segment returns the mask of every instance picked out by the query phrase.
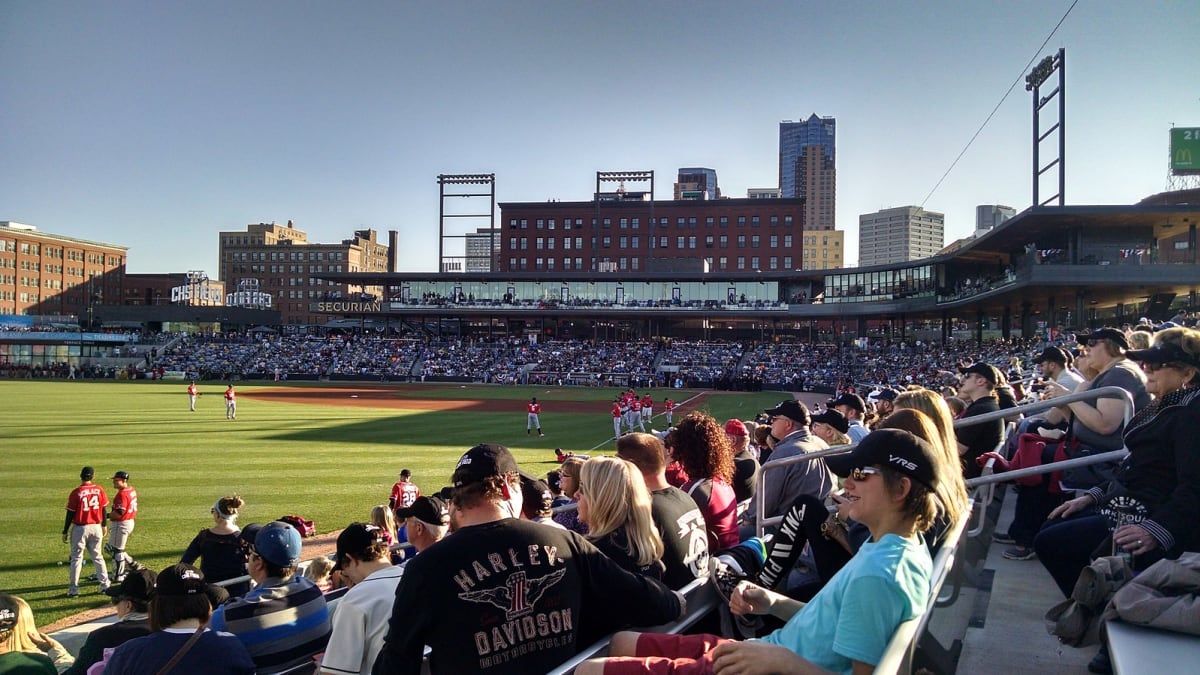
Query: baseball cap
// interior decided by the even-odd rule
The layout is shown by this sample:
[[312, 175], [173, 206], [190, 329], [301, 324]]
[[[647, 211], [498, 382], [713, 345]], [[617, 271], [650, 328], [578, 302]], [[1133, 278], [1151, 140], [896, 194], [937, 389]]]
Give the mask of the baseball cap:
[[548, 472], [546, 482], [548, 487], [554, 491], [561, 491], [561, 471], [553, 470]]
[[509, 450], [504, 446], [497, 444], [479, 444], [467, 451], [459, 460], [453, 473], [452, 480], [453, 486], [457, 488], [482, 481], [489, 477], [519, 472], [519, 468], [515, 459]]
[[398, 509], [395, 513], [397, 519], [405, 519], [411, 516], [431, 525], [446, 524], [449, 520], [449, 514], [445, 501], [439, 496], [419, 496], [410, 507]]
[[1034, 360], [1035, 365], [1048, 361], [1066, 365], [1067, 361], [1067, 356], [1063, 350], [1053, 346], [1047, 346]]
[[376, 526], [360, 522], [350, 523], [339, 535], [336, 544], [336, 560], [333, 570], [340, 570], [345, 556], [350, 554], [359, 555], [365, 550], [377, 543], [384, 542], [383, 530]]
[[83, 480], [89, 480], [93, 478], [95, 473], [94, 468], [90, 466], [83, 466], [80, 473], [80, 478]]
[[838, 406], [845, 405], [850, 407], [861, 413], [865, 413], [866, 407], [864, 400], [856, 394], [852, 393], [845, 393], [840, 396], [827, 402], [826, 407], [831, 408]]
[[929, 443], [909, 432], [897, 429], [881, 429], [870, 432], [850, 453], [825, 457], [827, 467], [840, 477], [847, 477], [856, 468], [874, 465], [884, 466], [907, 475], [928, 487], [932, 488], [936, 482], [936, 453]]
[[114, 599], [123, 597], [143, 601], [149, 601], [151, 592], [155, 587], [158, 574], [151, 570], [143, 568], [128, 573], [120, 583], [111, 585], [103, 592]]
[[302, 541], [299, 533], [288, 523], [281, 521], [273, 521], [264, 525], [252, 524], [246, 526], [241, 533], [242, 539], [251, 544], [259, 556], [277, 567], [287, 568], [292, 567], [299, 563], [302, 550]]
[[538, 511], [551, 509], [553, 505], [553, 497], [548, 484], [544, 481], [523, 472], [520, 474], [523, 502], [525, 506], [536, 505]]
[[112, 477], [112, 479], [117, 479], [128, 480], [130, 476], [128, 472], [124, 471], [116, 471]]
[[724, 430], [727, 435], [742, 437], [749, 435], [745, 425], [741, 420], [735, 419], [730, 419], [725, 423]]
[[1128, 358], [1137, 362], [1158, 364], [1172, 362], [1181, 363], [1200, 368], [1200, 359], [1184, 350], [1179, 344], [1172, 342], [1160, 341], [1147, 349], [1130, 351], [1125, 354]]
[[1076, 338], [1078, 343], [1085, 344], [1091, 340], [1111, 340], [1123, 349], [1129, 350], [1130, 345], [1126, 336], [1123, 332], [1117, 329], [1109, 327], [1105, 327], [1089, 333], [1079, 333]]
[[836, 410], [832, 409], [827, 409], [821, 413], [812, 417], [812, 424], [823, 423], [832, 427], [843, 434], [847, 433], [849, 428], [849, 421], [843, 414]]
[[781, 416], [786, 417], [802, 425], [808, 425], [810, 422], [810, 416], [807, 410], [801, 403], [794, 399], [788, 399], [780, 402], [775, 408], [763, 410], [768, 416]]
[[0, 631], [5, 631], [12, 630], [17, 624], [19, 609], [14, 597], [6, 594], [0, 594]]
[[156, 595], [165, 596], [183, 596], [203, 593], [207, 593], [207, 584], [201, 571], [190, 565], [183, 563], [177, 563], [159, 572], [155, 582], [154, 591]]
[[960, 367], [959, 372], [964, 375], [971, 374], [976, 374], [981, 376], [988, 380], [993, 386], [1007, 381], [997, 368], [989, 364], [981, 362], [978, 362], [967, 367]]
[[887, 401], [895, 401], [899, 393], [895, 390], [891, 388], [884, 388], [879, 391], [874, 393], [875, 399]]

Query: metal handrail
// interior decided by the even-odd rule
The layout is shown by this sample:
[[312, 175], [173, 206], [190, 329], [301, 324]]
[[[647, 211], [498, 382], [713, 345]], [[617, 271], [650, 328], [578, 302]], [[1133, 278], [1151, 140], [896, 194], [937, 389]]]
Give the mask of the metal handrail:
[[1120, 398], [1125, 405], [1123, 423], [1127, 426], [1135, 411], [1134, 402], [1132, 396], [1128, 390], [1115, 386], [1107, 386], [1080, 392], [1075, 392], [1050, 399], [1040, 400], [1010, 408], [954, 420], [954, 428], [959, 428], [1010, 417], [1014, 415], [1043, 410], [1060, 406], [1067, 403], [1102, 398]]
[[982, 487], [998, 483], [1011, 481], [1019, 478], [1049, 473], [1060, 470], [1075, 468], [1124, 459], [1129, 453], [1129, 449], [1122, 449], [1035, 466], [974, 478], [966, 481], [968, 488]]

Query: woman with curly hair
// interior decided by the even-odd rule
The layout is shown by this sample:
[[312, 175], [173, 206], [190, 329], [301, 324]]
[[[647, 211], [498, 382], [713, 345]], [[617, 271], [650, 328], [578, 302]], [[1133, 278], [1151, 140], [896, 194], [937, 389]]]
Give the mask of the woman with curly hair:
[[693, 412], [684, 418], [668, 436], [666, 443], [674, 459], [681, 464], [690, 480], [680, 488], [692, 497], [704, 515], [708, 532], [710, 550], [717, 550], [736, 545], [738, 541], [736, 497], [732, 485], [734, 465], [732, 448], [721, 424], [711, 416], [701, 412]]
[[661, 560], [664, 550], [664, 543], [654, 523], [651, 510], [651, 498], [641, 473], [632, 463], [619, 458], [597, 457], [582, 464], [578, 494], [578, 511], [580, 520], [588, 526], [587, 538], [618, 565], [626, 569], [661, 581], [666, 568]]

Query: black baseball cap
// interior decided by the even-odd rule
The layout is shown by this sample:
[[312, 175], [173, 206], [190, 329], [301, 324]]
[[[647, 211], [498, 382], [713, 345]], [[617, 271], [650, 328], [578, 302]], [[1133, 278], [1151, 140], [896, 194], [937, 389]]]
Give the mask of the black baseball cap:
[[83, 466], [80, 473], [80, 478], [83, 480], [89, 480], [93, 478], [95, 473], [93, 466]]
[[5, 594], [0, 594], [0, 631], [8, 631], [13, 629], [17, 624], [19, 609], [15, 597]]
[[1062, 349], [1052, 346], [1047, 346], [1034, 360], [1035, 365], [1048, 361], [1058, 363], [1066, 366], [1068, 357]]
[[817, 415], [812, 417], [812, 424], [823, 423], [832, 427], [843, 434], [847, 433], [849, 428], [849, 421], [843, 414], [836, 410], [830, 408]]
[[537, 511], [552, 509], [553, 495], [547, 482], [523, 472], [520, 475], [523, 501], [524, 505], [537, 505]]
[[445, 501], [438, 496], [419, 496], [410, 507], [395, 510], [395, 516], [399, 519], [405, 519], [409, 517], [414, 517], [421, 521], [432, 525], [447, 524], [449, 520], [449, 513]]
[[339, 535], [336, 544], [336, 560], [333, 570], [341, 570], [344, 557], [350, 554], [360, 555], [363, 551], [376, 544], [386, 541], [382, 529], [376, 526], [360, 522], [350, 523]]
[[866, 407], [864, 400], [859, 395], [852, 393], [845, 393], [835, 399], [829, 400], [826, 405], [827, 408], [832, 408], [837, 406], [846, 405], [856, 410], [861, 413], [865, 413]]
[[967, 367], [960, 367], [959, 372], [964, 375], [971, 374], [979, 375], [985, 378], [994, 386], [1003, 383], [1007, 381], [999, 370], [994, 366], [983, 362], [978, 362]]
[[547, 486], [556, 492], [561, 491], [561, 482], [562, 476], [560, 471], [553, 470], [549, 472], [548, 471], [546, 480]]
[[156, 595], [165, 596], [184, 596], [196, 594], [207, 594], [208, 590], [203, 573], [199, 569], [184, 563], [177, 563], [159, 572], [156, 579], [154, 589]]
[[1114, 328], [1109, 327], [1105, 327], [1089, 333], [1082, 333], [1077, 335], [1076, 339], [1078, 343], [1085, 344], [1091, 340], [1109, 340], [1113, 342], [1123, 349], [1129, 350], [1130, 346], [1128, 339], [1124, 332]]
[[145, 602], [149, 601], [151, 592], [155, 587], [158, 575], [150, 569], [142, 568], [128, 573], [120, 583], [111, 585], [103, 592], [107, 595], [114, 598], [128, 598]]
[[879, 391], [872, 394], [872, 397], [879, 400], [890, 401], [894, 401], [900, 393], [889, 387], [888, 388], [884, 388]]
[[806, 425], [810, 424], [811, 418], [807, 409], [798, 401], [794, 399], [788, 399], [781, 401], [775, 408], [763, 410], [768, 416], [781, 416], [786, 417], [802, 425]]
[[129, 473], [125, 471], [116, 471], [112, 477], [112, 479], [117, 479], [128, 480], [130, 477]]
[[482, 481], [486, 478], [519, 472], [519, 468], [515, 459], [509, 450], [504, 446], [497, 444], [480, 444], [465, 452], [458, 462], [452, 476], [453, 487], [457, 488]]
[[1145, 363], [1159, 364], [1172, 362], [1185, 364], [1200, 369], [1200, 358], [1187, 352], [1179, 344], [1172, 342], [1160, 341], [1147, 349], [1130, 351], [1126, 353], [1127, 358], [1138, 362]]
[[850, 453], [825, 457], [827, 467], [840, 477], [847, 477], [856, 468], [877, 465], [884, 466], [909, 476], [932, 489], [937, 482], [936, 461], [936, 452], [929, 443], [907, 431], [896, 429], [879, 429], [868, 434]]

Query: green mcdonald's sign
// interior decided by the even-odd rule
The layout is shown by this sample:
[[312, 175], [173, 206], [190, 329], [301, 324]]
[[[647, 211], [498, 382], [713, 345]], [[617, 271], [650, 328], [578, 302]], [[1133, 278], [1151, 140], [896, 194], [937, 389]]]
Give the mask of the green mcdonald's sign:
[[1171, 128], [1170, 135], [1171, 169], [1173, 174], [1179, 175], [1184, 174], [1200, 174], [1200, 128]]

